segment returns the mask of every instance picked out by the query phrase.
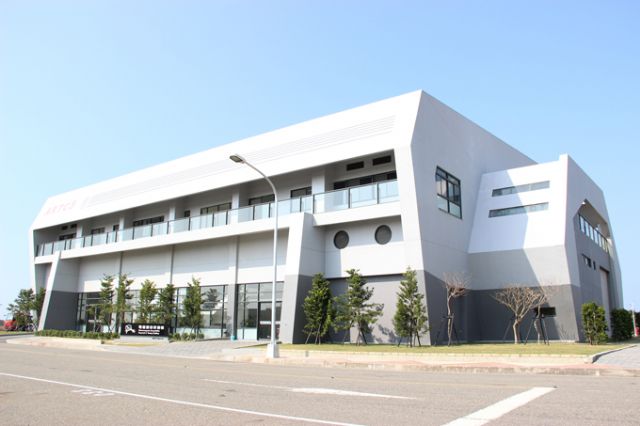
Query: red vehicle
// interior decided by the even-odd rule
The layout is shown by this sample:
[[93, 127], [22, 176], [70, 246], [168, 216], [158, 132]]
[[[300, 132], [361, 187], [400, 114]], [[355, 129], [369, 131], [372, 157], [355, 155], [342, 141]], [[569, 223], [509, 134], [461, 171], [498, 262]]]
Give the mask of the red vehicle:
[[6, 320], [4, 323], [4, 330], [7, 331], [15, 331], [17, 327], [17, 322], [14, 320]]

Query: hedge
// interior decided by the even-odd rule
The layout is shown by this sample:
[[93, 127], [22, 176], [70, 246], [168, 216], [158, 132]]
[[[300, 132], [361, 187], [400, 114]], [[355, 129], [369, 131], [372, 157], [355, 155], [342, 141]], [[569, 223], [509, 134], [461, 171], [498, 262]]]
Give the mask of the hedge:
[[116, 339], [120, 337], [118, 333], [114, 333], [92, 332], [83, 332], [72, 330], [62, 330], [46, 329], [35, 332], [35, 336], [54, 337], [72, 338], [85, 339], [94, 339], [107, 340]]

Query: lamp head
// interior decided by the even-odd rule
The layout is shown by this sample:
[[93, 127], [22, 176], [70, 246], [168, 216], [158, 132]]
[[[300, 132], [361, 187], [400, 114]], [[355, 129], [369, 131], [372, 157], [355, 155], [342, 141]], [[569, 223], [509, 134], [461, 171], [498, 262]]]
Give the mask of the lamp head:
[[237, 163], [245, 163], [245, 159], [239, 155], [238, 154], [234, 154], [229, 157], [231, 160]]

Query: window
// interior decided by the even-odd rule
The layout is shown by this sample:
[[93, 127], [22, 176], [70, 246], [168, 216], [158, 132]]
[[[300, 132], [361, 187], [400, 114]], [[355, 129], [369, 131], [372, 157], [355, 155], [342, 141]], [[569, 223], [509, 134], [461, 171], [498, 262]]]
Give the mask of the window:
[[101, 228], [95, 228], [90, 231], [91, 236], [92, 235], [101, 234], [105, 232], [105, 228], [103, 227], [99, 227]]
[[268, 194], [270, 195], [266, 195], [250, 198], [248, 202], [249, 205], [254, 205], [258, 204], [269, 203], [274, 201], [274, 194]]
[[[200, 214], [203, 215], [214, 213], [222, 211], [226, 211], [231, 209], [231, 203], [224, 203], [207, 207], [205, 207], [200, 209]], [[186, 216], [184, 217], [188, 217], [190, 216]]]
[[379, 182], [397, 179], [396, 171], [392, 171], [383, 173], [356, 178], [340, 181], [334, 183], [334, 190], [342, 189], [350, 187], [369, 184], [373, 182]]
[[113, 224], [112, 231], [114, 231], [114, 232], [119, 230], [119, 224], [115, 224], [114, 226]]
[[490, 210], [489, 217], [496, 217], [528, 213], [533, 212], [548, 210], [548, 203], [540, 203], [536, 204], [521, 206], [516, 206], [514, 207]]
[[391, 161], [391, 156], [389, 155], [385, 155], [387, 156], [378, 157], [373, 159], [372, 161], [372, 165], [375, 166], [390, 163]]
[[360, 169], [364, 167], [364, 163], [363, 161], [359, 161], [357, 162], [351, 163], [346, 165], [346, 170], [349, 171]]
[[442, 169], [437, 167], [435, 176], [438, 208], [461, 219], [461, 187], [460, 180]]
[[599, 246], [606, 252], [609, 253], [609, 244], [607, 238], [595, 227], [589, 222], [581, 215], [579, 215], [579, 221], [580, 231], [584, 234]]
[[77, 236], [76, 235], [75, 233], [72, 233], [68, 234], [60, 235], [58, 238], [59, 241], [61, 241], [73, 239]]
[[549, 188], [549, 181], [542, 181], [533, 183], [514, 186], [507, 187], [503, 188], [495, 189], [491, 192], [493, 197], [513, 194], [524, 192], [532, 191]]
[[592, 267], [592, 260], [587, 256], [583, 254], [583, 256], [582, 254], [583, 260], [586, 266], [590, 268]]
[[335, 234], [334, 239], [334, 246], [339, 249], [343, 249], [344, 248], [348, 245], [349, 241], [349, 235], [344, 231], [339, 231]]
[[310, 195], [312, 194], [312, 189], [309, 185], [309, 187], [307, 187], [296, 189], [290, 191], [290, 198], [295, 198]]
[[383, 245], [387, 244], [391, 239], [392, 235], [391, 229], [386, 225], [381, 225], [376, 229], [375, 234], [375, 239], [378, 244]]
[[133, 222], [133, 226], [135, 227], [137, 226], [141, 226], [155, 223], [159, 223], [164, 221], [164, 216], [156, 216], [156, 217], [134, 220]]
[[186, 218], [190, 217], [190, 213], [191, 214], [190, 210], [185, 210], [183, 214], [183, 217]]

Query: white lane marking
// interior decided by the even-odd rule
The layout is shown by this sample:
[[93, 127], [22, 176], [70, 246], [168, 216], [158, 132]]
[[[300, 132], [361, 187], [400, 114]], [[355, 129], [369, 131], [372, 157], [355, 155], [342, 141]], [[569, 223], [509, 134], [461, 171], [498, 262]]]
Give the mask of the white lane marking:
[[79, 393], [83, 395], [88, 395], [101, 397], [99, 396], [112, 396], [115, 394], [110, 392], [106, 392], [90, 389], [78, 389], [70, 391], [74, 393]]
[[289, 420], [320, 424], [324, 424], [344, 426], [362, 426], [356, 424], [330, 421], [310, 418], [290, 416], [249, 410], [239, 409], [221, 406], [186, 401], [152, 396], [96, 387], [76, 384], [39, 378], [8, 373], [0, 372], [0, 376], [11, 377], [21, 379], [72, 387], [89, 390], [93, 390], [138, 398], [171, 403], [188, 406], [245, 414], [267, 417]]
[[530, 402], [556, 389], [549, 387], [534, 387], [527, 391], [517, 394], [463, 417], [446, 424], [445, 426], [478, 426], [483, 425], [502, 416], [515, 409], [525, 405]]
[[323, 388], [296, 388], [283, 386], [267, 385], [219, 380], [209, 379], [201, 379], [205, 381], [217, 383], [266, 388], [275, 389], [279, 389], [291, 392], [299, 393], [318, 394], [349, 396], [372, 397], [379, 398], [414, 400], [418, 398], [393, 395], [378, 394], [335, 389]]

